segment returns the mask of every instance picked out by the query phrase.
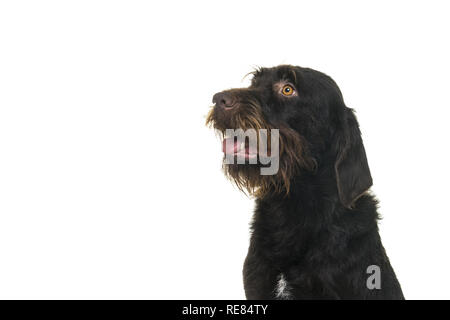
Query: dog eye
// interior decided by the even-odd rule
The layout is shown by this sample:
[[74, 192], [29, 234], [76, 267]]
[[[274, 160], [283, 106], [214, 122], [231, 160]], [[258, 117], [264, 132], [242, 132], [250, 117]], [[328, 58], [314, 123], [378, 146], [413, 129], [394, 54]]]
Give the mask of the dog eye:
[[282, 88], [281, 93], [286, 96], [291, 96], [294, 92], [294, 88], [290, 85], [284, 85]]

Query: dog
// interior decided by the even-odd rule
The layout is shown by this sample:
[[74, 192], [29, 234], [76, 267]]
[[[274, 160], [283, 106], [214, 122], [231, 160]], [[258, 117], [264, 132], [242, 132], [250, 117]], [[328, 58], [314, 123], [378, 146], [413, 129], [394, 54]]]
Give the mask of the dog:
[[[252, 77], [250, 87], [231, 89], [216, 93], [213, 97], [213, 105], [208, 113], [206, 123], [223, 135], [224, 172], [241, 190], [255, 197], [255, 208], [252, 222], [250, 243], [243, 270], [244, 288], [247, 299], [404, 299], [401, 288], [381, 241], [378, 230], [378, 202], [369, 189], [372, 185], [372, 180], [358, 122], [352, 109], [346, 107], [340, 90], [335, 82], [325, 74], [309, 68], [287, 65], [281, 65], [273, 68], [259, 68], [250, 73]], [[267, 154], [274, 159], [279, 158], [275, 174], [261, 174], [262, 170], [270, 165], [262, 160], [261, 148], [250, 147], [250, 135], [241, 134], [249, 130], [264, 132], [272, 138], [266, 142], [259, 133], [256, 140], [258, 146], [266, 143]], [[230, 129], [242, 132], [230, 137], [227, 133]], [[272, 139], [275, 135], [276, 131], [278, 139]]]

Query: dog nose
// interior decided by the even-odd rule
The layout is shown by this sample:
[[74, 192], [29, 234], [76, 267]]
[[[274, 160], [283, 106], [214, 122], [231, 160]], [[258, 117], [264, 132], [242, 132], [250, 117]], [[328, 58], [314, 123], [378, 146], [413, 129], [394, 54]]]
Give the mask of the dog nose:
[[225, 92], [218, 92], [220, 93], [216, 93], [213, 97], [213, 103], [217, 105], [216, 106], [223, 108], [227, 108], [228, 109], [233, 107], [234, 103], [233, 99], [229, 93]]

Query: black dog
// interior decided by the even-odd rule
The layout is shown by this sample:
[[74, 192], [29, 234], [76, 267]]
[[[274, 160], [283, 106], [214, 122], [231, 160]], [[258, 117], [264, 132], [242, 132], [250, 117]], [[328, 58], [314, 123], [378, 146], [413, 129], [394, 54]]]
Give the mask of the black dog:
[[[208, 114], [207, 123], [224, 134], [227, 129], [279, 129], [279, 168], [275, 175], [261, 175], [260, 169], [269, 165], [260, 161], [260, 154], [256, 152], [257, 163], [250, 165], [249, 160], [255, 152], [249, 146], [249, 141], [244, 137], [245, 144], [240, 144], [237, 137], [225, 137], [224, 142], [224, 154], [244, 157], [245, 163], [224, 164], [224, 171], [238, 186], [256, 197], [256, 207], [252, 224], [251, 241], [243, 272], [245, 292], [248, 299], [403, 299], [402, 291], [381, 242], [378, 232], [377, 200], [368, 192], [372, 181], [358, 124], [352, 109], [346, 107], [339, 89], [335, 82], [328, 76], [312, 69], [284, 65], [272, 68], [262, 68], [254, 72], [251, 84], [248, 88], [226, 90], [214, 95], [213, 101], [215, 105]], [[269, 144], [268, 155], [274, 149]], [[258, 135], [258, 145], [263, 142]]]

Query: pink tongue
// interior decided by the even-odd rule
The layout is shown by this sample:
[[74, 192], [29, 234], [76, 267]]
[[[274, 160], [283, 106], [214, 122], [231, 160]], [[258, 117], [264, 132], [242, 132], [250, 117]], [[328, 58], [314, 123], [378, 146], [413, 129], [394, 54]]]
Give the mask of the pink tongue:
[[233, 154], [237, 152], [238, 148], [237, 140], [236, 142], [233, 136], [232, 138], [228, 138], [223, 140], [223, 144], [222, 147], [223, 153], [228, 154]]

